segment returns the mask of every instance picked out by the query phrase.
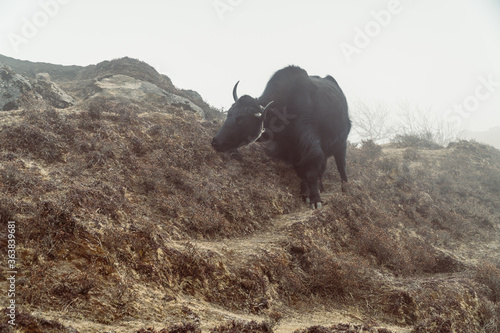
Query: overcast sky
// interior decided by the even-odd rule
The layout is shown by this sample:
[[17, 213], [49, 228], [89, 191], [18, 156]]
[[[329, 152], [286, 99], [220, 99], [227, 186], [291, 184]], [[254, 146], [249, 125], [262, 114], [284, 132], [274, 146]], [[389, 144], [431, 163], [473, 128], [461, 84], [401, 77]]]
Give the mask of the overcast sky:
[[405, 101], [475, 130], [483, 130], [500, 125], [500, 0], [307, 0], [143, 0], [139, 1], [119, 0], [0, 0], [0, 54], [24, 60], [69, 65], [87, 65], [125, 56], [137, 58], [148, 63], [167, 76], [180, 88], [197, 90], [211, 105], [228, 109], [232, 102], [231, 91], [235, 81], [240, 80], [239, 93], [257, 97], [261, 94], [269, 77], [277, 70], [291, 64], [301, 66], [312, 75], [331, 75], [335, 77], [351, 102], [358, 100], [369, 102], [384, 101], [394, 107]]

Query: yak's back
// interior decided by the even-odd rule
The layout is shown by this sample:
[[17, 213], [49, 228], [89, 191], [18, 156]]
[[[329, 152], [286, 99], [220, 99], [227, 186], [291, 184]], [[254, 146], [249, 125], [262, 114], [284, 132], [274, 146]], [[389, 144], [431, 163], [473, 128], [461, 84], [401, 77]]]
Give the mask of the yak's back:
[[[273, 108], [266, 120], [266, 129], [273, 124], [277, 131], [271, 128], [273, 140], [269, 151], [272, 156], [291, 161], [295, 159], [292, 155], [295, 150], [290, 146], [297, 142], [296, 138], [300, 137], [309, 130], [318, 131], [323, 151], [330, 157], [335, 149], [347, 139], [351, 125], [348, 114], [348, 108], [345, 96], [335, 79], [329, 75], [323, 78], [316, 76], [309, 76], [306, 71], [299, 67], [290, 66], [276, 72], [269, 81], [259, 101], [262, 106], [274, 100]], [[276, 120], [284, 120], [285, 124]], [[312, 125], [312, 130], [307, 128]]]
[[301, 94], [308, 94], [313, 87], [311, 79], [305, 70], [296, 66], [289, 66], [276, 72], [268, 82], [262, 95], [259, 99], [260, 105], [267, 105], [270, 101], [274, 101], [274, 105], [292, 107], [297, 101], [297, 97]]
[[259, 99], [260, 105], [267, 105], [270, 101], [274, 101], [274, 107], [280, 109], [286, 106], [289, 112], [295, 113], [310, 112], [323, 115], [332, 113], [336, 114], [345, 113], [341, 118], [347, 117], [347, 104], [346, 99], [336, 80], [332, 76], [328, 75], [324, 78], [317, 76], [309, 76], [305, 70], [296, 66], [288, 66], [276, 72], [269, 81], [262, 95]]

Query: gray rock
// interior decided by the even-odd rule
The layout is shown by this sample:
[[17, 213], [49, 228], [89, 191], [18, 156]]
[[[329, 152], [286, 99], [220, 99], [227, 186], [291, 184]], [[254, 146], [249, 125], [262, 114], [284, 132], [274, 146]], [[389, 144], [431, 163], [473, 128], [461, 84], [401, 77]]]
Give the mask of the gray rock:
[[27, 79], [11, 70], [9, 67], [4, 65], [0, 67], [0, 110], [7, 111], [18, 109], [21, 107], [21, 98], [25, 95], [33, 92], [33, 87]]
[[55, 82], [50, 82], [50, 76], [46, 73], [38, 73], [43, 75], [37, 75], [38, 79], [31, 82], [23, 76], [16, 73], [6, 65], [0, 68], [0, 110], [7, 111], [33, 106], [36, 103], [45, 103], [57, 108], [65, 108], [75, 104], [75, 100], [58, 86]]
[[37, 80], [41, 80], [49, 82], [51, 81], [50, 74], [48, 73], [37, 73], [35, 77], [36, 77]]
[[204, 119], [204, 111], [198, 106], [186, 98], [166, 91], [152, 83], [136, 79], [126, 75], [119, 74], [107, 77], [95, 82], [97, 92], [91, 97], [99, 97], [97, 96], [109, 97], [119, 99], [127, 99], [136, 102], [149, 104], [155, 102], [159, 104], [166, 104], [178, 107], [198, 113]]
[[33, 85], [36, 92], [50, 105], [56, 108], [66, 108], [70, 106], [75, 104], [75, 100], [58, 86], [56, 83], [48, 81], [44, 79], [42, 80], [38, 79]]

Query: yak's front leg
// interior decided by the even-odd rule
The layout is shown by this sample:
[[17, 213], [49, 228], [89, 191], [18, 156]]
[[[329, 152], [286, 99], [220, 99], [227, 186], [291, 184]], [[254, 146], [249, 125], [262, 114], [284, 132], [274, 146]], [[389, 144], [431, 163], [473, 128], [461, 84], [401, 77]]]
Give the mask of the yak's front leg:
[[309, 191], [309, 202], [305, 202], [310, 204], [312, 209], [318, 208], [316, 209], [318, 209], [322, 207], [322, 203], [319, 192], [319, 188], [318, 177], [316, 176], [311, 175], [310, 177], [306, 177], [306, 181]]
[[319, 192], [323, 188], [321, 179], [322, 173], [322, 168], [324, 157], [324, 155], [320, 154], [315, 158], [313, 159], [306, 165], [304, 174], [305, 182], [307, 185], [309, 192], [309, 196], [311, 208], [315, 209], [316, 208], [318, 209], [322, 207], [322, 203]]
[[[306, 203], [309, 203], [313, 209], [317, 208], [321, 208], [322, 204], [319, 192], [320, 183], [319, 183], [324, 171], [326, 165], [325, 156], [321, 148], [321, 142], [314, 128], [304, 129], [304, 132], [299, 141], [300, 152], [299, 157], [299, 162], [294, 166], [301, 180], [301, 186], [302, 194], [305, 199]], [[304, 194], [307, 187], [307, 196], [304, 196]], [[308, 197], [310, 201], [306, 201]]]

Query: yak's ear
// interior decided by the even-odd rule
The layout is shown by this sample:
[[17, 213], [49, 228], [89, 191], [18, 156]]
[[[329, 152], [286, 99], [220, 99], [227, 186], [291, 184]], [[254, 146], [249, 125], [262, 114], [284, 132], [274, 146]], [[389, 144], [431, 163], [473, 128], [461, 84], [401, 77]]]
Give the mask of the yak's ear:
[[263, 114], [259, 113], [261, 112], [257, 112], [253, 114], [255, 115], [254, 116], [260, 119], [261, 117], [262, 119]]

